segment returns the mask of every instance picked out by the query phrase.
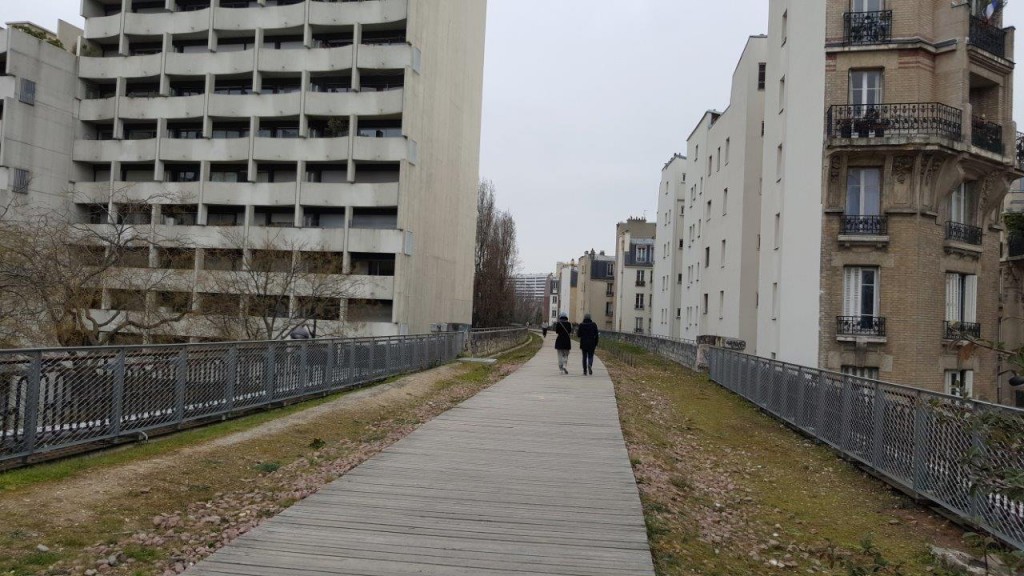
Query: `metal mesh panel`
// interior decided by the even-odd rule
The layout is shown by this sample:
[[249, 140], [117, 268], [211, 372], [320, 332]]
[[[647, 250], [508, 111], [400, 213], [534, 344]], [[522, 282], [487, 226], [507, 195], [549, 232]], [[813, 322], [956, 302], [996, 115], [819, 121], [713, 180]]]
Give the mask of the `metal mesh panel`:
[[26, 359], [11, 358], [5, 360], [0, 366], [0, 454], [20, 454], [25, 448], [26, 397], [28, 393], [28, 373], [31, 363]]

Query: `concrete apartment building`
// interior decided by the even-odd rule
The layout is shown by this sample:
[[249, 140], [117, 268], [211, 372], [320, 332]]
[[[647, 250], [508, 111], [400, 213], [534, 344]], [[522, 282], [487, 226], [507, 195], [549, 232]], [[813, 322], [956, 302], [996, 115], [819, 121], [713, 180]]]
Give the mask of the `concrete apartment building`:
[[659, 248], [653, 271], [655, 284], [652, 299], [653, 322], [652, 333], [657, 336], [676, 338], [682, 337], [683, 314], [681, 304], [685, 270], [684, 257], [684, 230], [685, 202], [688, 189], [686, 180], [687, 158], [680, 154], [676, 154], [663, 166], [658, 198], [657, 227], [656, 235]]
[[655, 236], [658, 225], [643, 218], [630, 218], [625, 222], [617, 223], [616, 230], [615, 299], [614, 317], [616, 331], [650, 334], [653, 326], [651, 311], [652, 307]]
[[[160, 266], [163, 241], [185, 256], [181, 281], [172, 287], [199, 309], [205, 297], [232, 299], [233, 294], [206, 294], [205, 278], [225, 273], [221, 256], [228, 254], [228, 273], [244, 263], [253, 250], [275, 250], [297, 259], [312, 253], [340, 258], [340, 271], [351, 274], [353, 292], [327, 308], [320, 331], [364, 335], [417, 333], [471, 322], [473, 264], [486, 2], [478, 0], [367, 0], [359, 2], [304, 0], [82, 0], [85, 31], [79, 51], [79, 121], [73, 136], [73, 201], [82, 220], [101, 230], [105, 219], [129, 217], [160, 239], [151, 250], [148, 267]], [[179, 325], [177, 336], [203, 336], [193, 325]], [[303, 295], [294, 293], [288, 313], [293, 313]], [[116, 299], [104, 297], [104, 307], [117, 307]]]
[[680, 248], [683, 254], [683, 271], [681, 296], [682, 338], [695, 339], [699, 334], [744, 339], [750, 352], [756, 349], [757, 337], [758, 282], [761, 205], [760, 192], [762, 141], [761, 127], [765, 116], [763, 70], [768, 40], [763, 35], [749, 38], [733, 74], [730, 102], [724, 113], [707, 111], [687, 140], [689, 168]]
[[61, 20], [57, 34], [30, 23], [8, 23], [7, 28], [0, 28], [0, 214], [8, 218], [42, 212], [64, 214], [69, 207], [69, 187], [75, 118], [75, 97], [77, 93], [76, 58], [74, 54], [81, 31]]
[[513, 276], [514, 289], [517, 297], [521, 299], [538, 300], [543, 300], [547, 292], [547, 285], [550, 274], [521, 274]]
[[585, 314], [590, 314], [593, 320], [601, 330], [615, 330], [614, 316], [615, 310], [615, 257], [606, 255], [604, 251], [598, 253], [592, 250], [579, 257], [578, 264], [577, 296], [573, 304], [573, 310], [572, 317], [582, 321]]
[[555, 286], [555, 296], [552, 300], [553, 311], [554, 315], [551, 321], [556, 321], [561, 313], [565, 313], [571, 322], [576, 323], [583, 318], [576, 319], [574, 314], [578, 288], [579, 274], [576, 262], [573, 260], [569, 262], [557, 262], [554, 276]]

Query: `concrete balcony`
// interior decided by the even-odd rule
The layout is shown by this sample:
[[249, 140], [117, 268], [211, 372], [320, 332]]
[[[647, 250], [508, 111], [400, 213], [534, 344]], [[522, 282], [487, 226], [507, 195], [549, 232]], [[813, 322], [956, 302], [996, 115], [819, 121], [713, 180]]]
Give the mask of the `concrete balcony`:
[[243, 238], [244, 228], [240, 226], [233, 227], [227, 226], [204, 226], [170, 225], [157, 224], [153, 226], [154, 237], [161, 246], [174, 246], [203, 248], [240, 249], [239, 242], [236, 238]]
[[267, 117], [280, 116], [295, 116], [299, 114], [301, 102], [301, 93], [297, 92], [286, 94], [261, 94], [239, 95], [210, 94], [209, 99], [209, 114], [213, 116], [234, 117], [247, 117], [251, 115]]
[[394, 276], [371, 276], [353, 275], [349, 277], [351, 289], [350, 297], [354, 298], [384, 300], [394, 300]]
[[359, 46], [357, 61], [357, 67], [367, 69], [401, 69], [412, 65], [412, 47], [408, 45], [395, 44], [391, 45], [364, 45]]
[[378, 115], [399, 114], [403, 111], [404, 89], [397, 89], [383, 92], [368, 92], [330, 93], [310, 92], [306, 94], [306, 113], [311, 115], [330, 116], [365, 115]]
[[340, 228], [332, 229], [250, 226], [248, 230], [248, 247], [260, 249], [297, 250], [308, 250], [338, 252], [343, 252], [345, 248], [345, 230]]
[[269, 72], [300, 72], [306, 70], [317, 72], [344, 70], [351, 70], [353, 66], [353, 50], [351, 45], [337, 48], [289, 49], [263, 49], [259, 51], [258, 66], [260, 71]]
[[[163, 54], [148, 54], [133, 56], [93, 57], [83, 56], [79, 58], [79, 77], [86, 79], [113, 79], [118, 77], [135, 78], [158, 76], [161, 72]], [[205, 59], [193, 59], [205, 63]]]
[[201, 95], [169, 97], [134, 98], [122, 97], [117, 108], [119, 117], [127, 119], [189, 118], [199, 118], [203, 116], [205, 96]]
[[305, 139], [287, 138], [254, 138], [253, 159], [263, 161], [296, 161], [304, 159], [308, 161], [343, 161], [348, 159], [349, 147], [349, 136], [337, 138], [309, 138]]
[[244, 50], [242, 51], [199, 54], [177, 53], [166, 53], [166, 74], [178, 75], [230, 74], [252, 72], [254, 68], [256, 50]]
[[156, 157], [156, 138], [143, 140], [108, 140], [104, 141], [88, 140], [75, 140], [73, 148], [73, 162], [109, 162], [113, 161], [132, 162], [154, 161]]
[[373, 161], [398, 161], [406, 159], [408, 154], [408, 140], [404, 137], [355, 137], [353, 156], [354, 160]]
[[306, 205], [328, 207], [381, 207], [394, 206], [398, 204], [399, 183], [321, 183], [303, 182], [301, 186], [300, 193], [300, 203]]
[[275, 29], [290, 28], [303, 25], [305, 18], [305, 3], [284, 6], [273, 6], [242, 8], [214, 8], [214, 27], [219, 30], [253, 30], [260, 28], [273, 30]]
[[115, 114], [115, 107], [116, 97], [109, 98], [81, 100], [79, 111], [79, 116], [80, 120], [85, 121], [112, 120]]
[[85, 39], [103, 39], [118, 36], [120, 32], [121, 22], [121, 13], [108, 16], [86, 18], [84, 33]]
[[72, 192], [72, 202], [78, 204], [101, 204], [106, 205], [110, 199], [111, 195], [111, 186], [110, 182], [74, 182]]
[[406, 19], [408, 15], [408, 0], [386, 0], [332, 3], [314, 0], [310, 2], [309, 19], [311, 25], [337, 25], [361, 23], [376, 23], [395, 22]]
[[164, 33], [181, 34], [196, 32], [209, 29], [210, 21], [210, 8], [201, 10], [182, 12], [154, 13], [136, 13], [130, 12], [125, 14], [125, 34], [160, 35]]
[[247, 161], [249, 157], [249, 138], [217, 139], [181, 139], [163, 138], [160, 145], [159, 156], [161, 160], [170, 161], [184, 160], [239, 161]]
[[295, 202], [297, 186], [297, 182], [267, 183], [242, 183], [204, 182], [203, 187], [203, 201], [207, 204], [243, 205], [250, 204], [265, 206], [294, 206]]
[[349, 232], [348, 251], [354, 252], [392, 253], [398, 254], [403, 253], [404, 231], [395, 229], [369, 229], [351, 228]]

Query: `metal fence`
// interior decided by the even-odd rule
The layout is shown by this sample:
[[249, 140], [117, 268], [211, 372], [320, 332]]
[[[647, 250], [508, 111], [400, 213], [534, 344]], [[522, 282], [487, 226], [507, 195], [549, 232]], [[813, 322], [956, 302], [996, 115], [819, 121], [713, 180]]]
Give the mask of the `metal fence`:
[[467, 352], [474, 356], [489, 356], [507, 350], [524, 343], [529, 339], [529, 330], [525, 327], [518, 327], [514, 328], [478, 329], [470, 330], [467, 342]]
[[[721, 348], [711, 348], [706, 352], [712, 380], [812, 437], [823, 442], [901, 488], [942, 507], [965, 522], [981, 528], [1020, 549], [1024, 549], [1024, 501], [1008, 497], [997, 488], [998, 482], [982, 484], [977, 480], [985, 475], [1020, 475], [1024, 469], [1024, 451], [1019, 449], [1024, 428], [1024, 411], [904, 386], [775, 361]], [[639, 346], [689, 367], [695, 366], [696, 346], [691, 342], [615, 333], [611, 338]]]
[[454, 360], [464, 349], [466, 334], [459, 331], [416, 336], [148, 346], [0, 350], [0, 469], [126, 439], [179, 429], [188, 425], [230, 417], [252, 410], [312, 397]]

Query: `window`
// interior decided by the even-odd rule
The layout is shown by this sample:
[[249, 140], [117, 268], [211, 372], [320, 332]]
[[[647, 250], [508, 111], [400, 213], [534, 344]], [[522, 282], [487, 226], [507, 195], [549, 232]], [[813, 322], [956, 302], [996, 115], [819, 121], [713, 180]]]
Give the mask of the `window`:
[[610, 302], [607, 302], [606, 305], [605, 313], [606, 317], [612, 317], [614, 312], [613, 313], [614, 307], [613, 309], [614, 304]]
[[950, 201], [950, 221], [955, 223], [966, 224], [974, 224], [974, 200], [975, 196], [973, 186], [965, 182], [953, 191]]
[[649, 261], [649, 250], [647, 246], [637, 246], [636, 251], [636, 261], [639, 263], [645, 263]]
[[976, 313], [977, 289], [977, 276], [972, 274], [947, 273], [946, 306], [946, 322], [969, 323], [973, 324], [977, 322]]
[[840, 371], [844, 374], [862, 378], [872, 379], [875, 380], [879, 379], [879, 369], [876, 367], [866, 367], [847, 365], [843, 365]]
[[846, 267], [844, 271], [844, 310], [843, 315], [849, 317], [859, 317], [868, 324], [862, 327], [869, 328], [873, 326], [873, 318], [878, 316], [879, 304], [878, 275], [878, 269], [873, 267]]
[[973, 398], [973, 370], [945, 370], [945, 393], [966, 398]]
[[684, 248], [684, 241], [685, 240], [681, 239], [679, 241], [679, 248], [682, 249]]
[[786, 99], [785, 80], [785, 76], [780, 78], [779, 85], [779, 112], [782, 113], [785, 108]]
[[13, 193], [27, 194], [29, 190], [29, 186], [31, 179], [31, 175], [29, 171], [24, 169], [16, 169], [14, 171], [14, 180], [11, 189]]
[[765, 86], [766, 74], [766, 63], [759, 63], [758, 66], [757, 89], [760, 90], [764, 90]]
[[709, 297], [708, 293], [704, 293], [703, 296], [703, 306], [702, 313], [703, 315], [707, 315], [708, 311], [709, 301]]
[[712, 200], [708, 199], [706, 206], [705, 217], [706, 220], [710, 220], [712, 208]]
[[710, 176], [712, 172], [713, 159], [713, 155], [709, 155], [707, 163], [707, 175]]
[[772, 300], [771, 317], [773, 320], [777, 319], [779, 307], [779, 299], [778, 282], [772, 284]]
[[728, 189], [727, 188], [723, 190], [722, 205], [722, 214], [723, 216], [727, 214]]
[[638, 333], [643, 333], [644, 326], [643, 325], [643, 318], [641, 317], [636, 317], [635, 320], [635, 332]]
[[636, 286], [643, 286], [645, 283], [645, 270], [637, 270], [636, 275]]
[[730, 139], [726, 137], [725, 145], [725, 149], [724, 162], [727, 166], [729, 162], [730, 150]]
[[720, 291], [719, 304], [719, 319], [723, 319], [724, 315], [724, 291]]
[[677, 276], [677, 284], [681, 285], [682, 283], [682, 273], [678, 273]]
[[637, 294], [635, 297], [635, 309], [645, 309], [645, 294]]
[[676, 319], [681, 319], [681, 308], [677, 308], [676, 313]]
[[720, 265], [723, 269], [726, 263], [726, 241], [724, 238], [721, 242], [721, 250]]
[[784, 11], [782, 15], [781, 28], [781, 45], [785, 45], [787, 40], [788, 22], [788, 11]]
[[36, 93], [36, 82], [22, 78], [20, 82], [20, 86], [19, 101], [34, 106]]
[[776, 213], [774, 221], [775, 225], [774, 230], [774, 248], [779, 250], [781, 242], [781, 213]]
[[784, 153], [783, 144], [780, 143], [777, 148], [777, 159], [776, 170], [777, 182], [782, 180], [784, 162], [783, 161]]
[[705, 247], [705, 253], [704, 266], [705, 268], [709, 267], [710, 257], [710, 247]]
[[862, 116], [869, 108], [882, 103], [882, 70], [851, 70], [850, 75], [850, 84], [849, 103], [858, 106], [854, 113]]
[[716, 172], [719, 172], [721, 168], [722, 160], [722, 151], [721, 147], [718, 147], [717, 151]]
[[880, 212], [880, 184], [881, 170], [877, 168], [850, 168], [848, 172], [847, 195], [846, 216], [878, 216]]
[[884, 0], [851, 0], [851, 12], [875, 12], [884, 10]]

